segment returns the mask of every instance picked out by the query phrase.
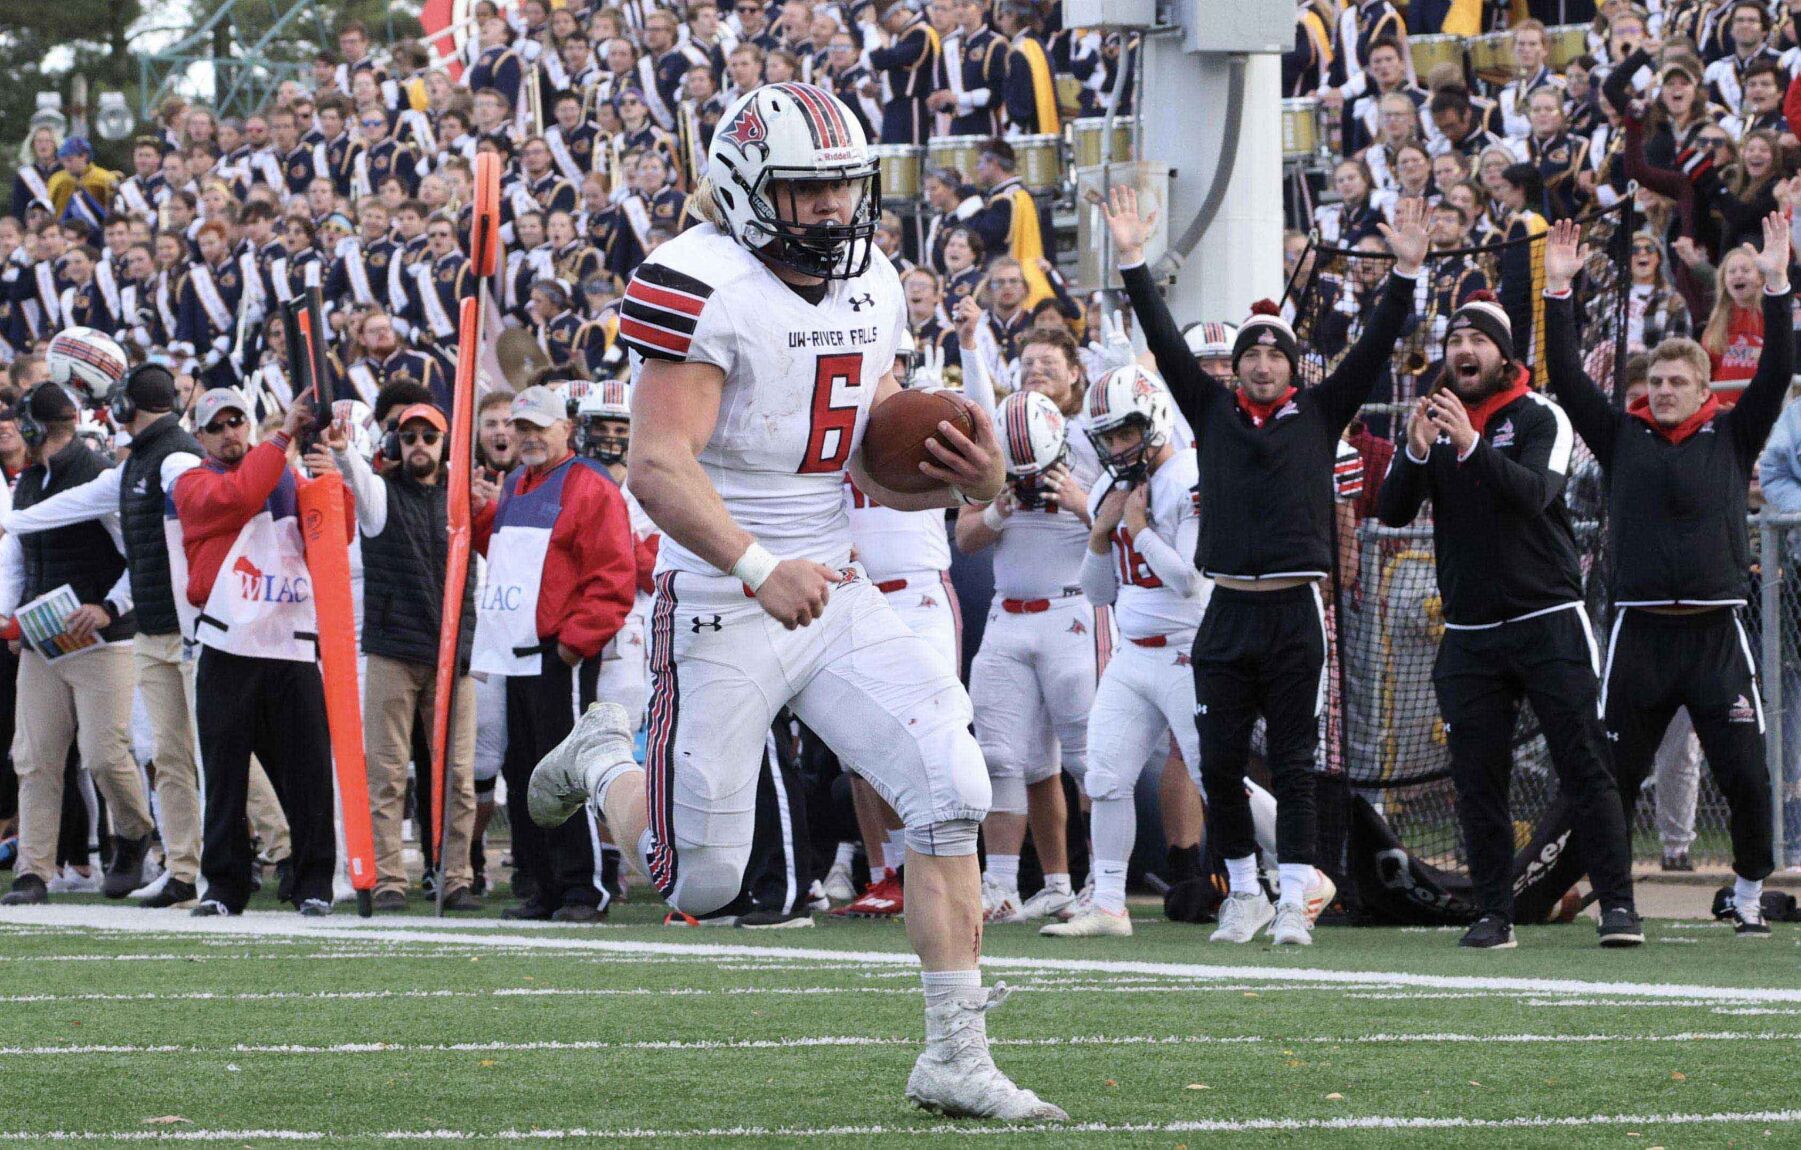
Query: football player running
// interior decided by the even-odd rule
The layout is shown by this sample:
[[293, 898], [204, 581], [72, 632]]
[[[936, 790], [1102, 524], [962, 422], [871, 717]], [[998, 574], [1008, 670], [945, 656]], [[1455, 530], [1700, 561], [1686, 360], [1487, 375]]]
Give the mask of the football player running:
[[942, 485], [923, 495], [889, 491], [864, 474], [858, 450], [870, 409], [901, 390], [891, 368], [906, 314], [896, 272], [872, 244], [879, 214], [877, 171], [858, 120], [834, 95], [806, 83], [759, 86], [733, 102], [712, 138], [707, 178], [693, 196], [706, 221], [662, 245], [636, 272], [621, 307], [621, 335], [639, 365], [629, 463], [632, 489], [662, 532], [651, 621], [652, 685], [645, 766], [633, 763], [630, 718], [618, 705], [596, 704], [536, 770], [529, 795], [534, 819], [557, 824], [591, 803], [676, 910], [699, 916], [719, 911], [739, 894], [751, 845], [756, 786], [768, 726], [785, 704], [894, 806], [906, 825], [906, 932], [922, 963], [928, 1041], [907, 1083], [907, 1097], [932, 1112], [1013, 1120], [1065, 1119], [1063, 1111], [1015, 1085], [992, 1063], [984, 1017], [1007, 993], [980, 982], [981, 901], [975, 847], [991, 790], [957, 671], [903, 622], [852, 560], [843, 476], [890, 508], [910, 511], [996, 497], [1003, 480], [992, 423], [967, 399], [973, 439], [944, 423], [921, 470]]

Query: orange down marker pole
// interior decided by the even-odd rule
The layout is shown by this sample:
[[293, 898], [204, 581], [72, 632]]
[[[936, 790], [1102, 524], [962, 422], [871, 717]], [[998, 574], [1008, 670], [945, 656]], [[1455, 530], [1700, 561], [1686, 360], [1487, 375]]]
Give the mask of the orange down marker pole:
[[500, 166], [498, 156], [490, 152], [477, 155], [474, 171], [474, 198], [470, 243], [471, 270], [478, 283], [478, 298], [462, 300], [459, 319], [459, 349], [453, 390], [448, 468], [448, 548], [435, 687], [432, 738], [432, 819], [433, 857], [438, 860], [437, 907], [441, 916], [446, 889], [443, 852], [447, 813], [448, 754], [453, 698], [458, 678], [462, 604], [468, 576], [471, 541], [471, 494], [475, 370], [482, 353], [482, 318], [486, 310], [489, 284], [500, 266]]
[[312, 581], [329, 732], [341, 801], [350, 877], [357, 894], [358, 915], [370, 917], [376, 874], [365, 763], [356, 642], [347, 539], [345, 534], [346, 496], [342, 478], [333, 472], [299, 484], [298, 501], [307, 565]]

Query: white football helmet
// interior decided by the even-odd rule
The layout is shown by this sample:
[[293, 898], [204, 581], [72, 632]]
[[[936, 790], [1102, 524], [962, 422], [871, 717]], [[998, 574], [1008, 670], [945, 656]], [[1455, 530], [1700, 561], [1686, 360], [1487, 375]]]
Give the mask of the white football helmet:
[[[1135, 364], [1114, 369], [1088, 390], [1086, 405], [1086, 431], [1101, 461], [1116, 482], [1130, 484], [1140, 482], [1148, 472], [1148, 455], [1171, 441], [1175, 424], [1173, 400], [1161, 378]], [[1138, 425], [1143, 430], [1137, 445], [1111, 453], [1103, 440], [1103, 433]]]
[[[859, 120], [832, 92], [810, 84], [789, 82], [760, 86], [738, 98], [721, 117], [709, 148], [707, 172], [716, 202], [732, 237], [744, 246], [803, 274], [830, 279], [852, 278], [863, 273], [870, 261], [880, 209], [876, 164]], [[797, 221], [794, 203], [779, 204], [771, 185], [807, 182], [851, 182], [853, 189], [848, 223], [809, 224]]]
[[579, 453], [608, 465], [624, 462], [629, 446], [629, 435], [608, 435], [601, 426], [601, 421], [631, 421], [631, 389], [628, 383], [618, 380], [592, 381], [578, 401], [576, 433]]
[[1210, 321], [1199, 321], [1191, 324], [1184, 329], [1182, 334], [1189, 351], [1196, 359], [1219, 358], [1230, 358], [1237, 335], [1237, 327], [1230, 323]]
[[52, 337], [46, 352], [46, 360], [52, 381], [67, 386], [91, 400], [101, 400], [125, 375], [129, 368], [129, 362], [116, 340], [95, 329], [77, 326], [66, 329]]
[[1036, 391], [1015, 391], [1002, 400], [996, 413], [1005, 470], [1021, 507], [1034, 508], [1044, 505], [1044, 492], [1039, 482], [1047, 472], [1068, 460], [1068, 421], [1054, 402]]

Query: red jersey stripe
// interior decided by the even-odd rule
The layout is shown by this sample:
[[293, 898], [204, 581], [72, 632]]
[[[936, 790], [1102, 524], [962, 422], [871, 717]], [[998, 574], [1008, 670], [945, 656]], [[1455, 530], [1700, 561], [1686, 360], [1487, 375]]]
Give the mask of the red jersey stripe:
[[647, 305], [677, 311], [697, 318], [704, 308], [705, 301], [699, 297], [670, 289], [653, 286], [640, 279], [634, 279], [626, 291], [627, 298], [637, 299]]
[[676, 354], [685, 356], [692, 344], [689, 337], [655, 328], [629, 317], [621, 316], [618, 334], [628, 341], [633, 341]]

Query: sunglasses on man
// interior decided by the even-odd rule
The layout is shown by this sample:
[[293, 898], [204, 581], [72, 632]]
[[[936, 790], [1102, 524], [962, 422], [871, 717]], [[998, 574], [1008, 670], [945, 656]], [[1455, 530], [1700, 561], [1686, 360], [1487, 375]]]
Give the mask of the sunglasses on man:
[[234, 413], [210, 422], [201, 429], [208, 434], [217, 435], [228, 429], [236, 429], [245, 425], [246, 419], [244, 415], [238, 413]]

